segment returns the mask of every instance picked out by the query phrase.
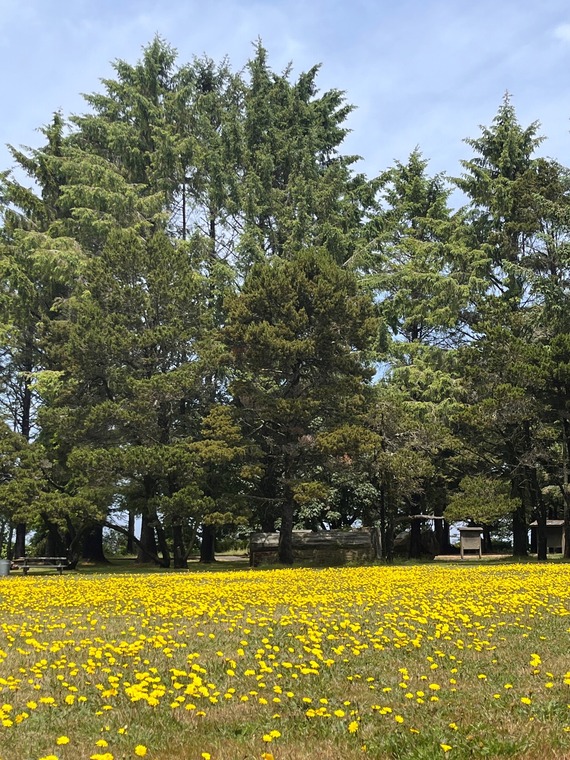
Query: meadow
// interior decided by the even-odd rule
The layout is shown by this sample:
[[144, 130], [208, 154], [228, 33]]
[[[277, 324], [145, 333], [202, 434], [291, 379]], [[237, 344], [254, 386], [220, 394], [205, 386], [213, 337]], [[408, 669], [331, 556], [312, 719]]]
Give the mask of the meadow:
[[384, 758], [512, 758], [532, 760], [570, 757], [570, 564], [552, 562], [541, 564], [379, 566], [325, 569], [238, 570], [225, 572], [177, 572], [8, 576], [0, 579], [0, 760], [114, 760], [143, 757], [153, 760], [272, 760]]

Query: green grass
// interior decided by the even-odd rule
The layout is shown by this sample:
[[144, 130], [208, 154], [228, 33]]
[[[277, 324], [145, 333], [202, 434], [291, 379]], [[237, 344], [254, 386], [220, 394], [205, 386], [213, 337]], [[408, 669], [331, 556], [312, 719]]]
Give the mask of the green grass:
[[[200, 760], [209, 753], [212, 760], [249, 760], [272, 756], [275, 760], [383, 758], [510, 758], [550, 760], [570, 757], [570, 667], [566, 645], [570, 628], [570, 565], [565, 562], [412, 564], [352, 568], [254, 570], [224, 561], [205, 567], [193, 562], [187, 572], [137, 566], [131, 559], [98, 568], [84, 566], [60, 577], [55, 573], [0, 578], [0, 760], [33, 760], [53, 756], [61, 760], [136, 758], [135, 747], [145, 747], [148, 760]], [[56, 743], [61, 736], [70, 738], [67, 744]]]

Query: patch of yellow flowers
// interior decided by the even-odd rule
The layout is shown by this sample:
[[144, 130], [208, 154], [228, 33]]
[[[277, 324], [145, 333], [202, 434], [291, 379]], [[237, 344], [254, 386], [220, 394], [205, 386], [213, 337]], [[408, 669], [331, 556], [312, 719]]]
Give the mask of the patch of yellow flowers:
[[7, 577], [0, 580], [0, 760], [30, 757], [30, 745], [40, 748], [33, 760], [161, 758], [172, 756], [210, 760], [243, 756], [280, 759], [280, 749], [293, 758], [315, 755], [320, 740], [335, 746], [342, 757], [378, 756], [399, 745], [412, 758], [419, 741], [424, 755], [464, 757], [510, 754], [522, 735], [528, 749], [536, 735], [548, 736], [562, 754], [570, 751], [570, 673], [567, 655], [570, 624], [570, 564], [544, 565], [374, 567], [315, 570], [303, 569], [206, 573], [164, 573], [133, 575]]

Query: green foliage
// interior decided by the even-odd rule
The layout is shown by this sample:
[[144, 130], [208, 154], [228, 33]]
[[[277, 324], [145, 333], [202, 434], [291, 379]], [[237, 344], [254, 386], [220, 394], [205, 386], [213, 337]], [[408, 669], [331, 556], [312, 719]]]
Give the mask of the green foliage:
[[382, 206], [373, 221], [374, 237], [374, 252], [369, 258], [369, 283], [378, 292], [383, 314], [394, 338], [390, 348], [394, 364], [412, 363], [415, 346], [442, 348], [447, 349], [463, 341], [464, 315], [475, 294], [481, 287], [481, 253], [469, 248], [465, 236], [465, 218], [462, 212], [452, 213], [448, 205], [450, 190], [443, 175], [428, 177], [427, 163], [417, 148], [405, 164], [398, 162], [381, 176]]
[[452, 495], [445, 513], [447, 520], [452, 521], [464, 520], [470, 521], [478, 525], [489, 525], [510, 514], [516, 509], [518, 504], [517, 500], [510, 497], [510, 487], [508, 483], [478, 475], [480, 476], [467, 476], [461, 480], [459, 492]]
[[[273, 496], [281, 505], [282, 535], [292, 530], [296, 501], [303, 491], [299, 489], [300, 480], [314, 480], [307, 474], [320, 457], [314, 436], [345, 423], [362, 410], [372, 370], [366, 359], [379, 327], [371, 299], [359, 292], [356, 277], [336, 265], [326, 253], [315, 250], [302, 253], [289, 261], [278, 259], [255, 265], [246, 279], [240, 294], [230, 299], [224, 339], [233, 359], [233, 375], [230, 389], [237, 403], [245, 435], [259, 448], [265, 459], [264, 465], [277, 479], [278, 486]], [[281, 558], [290, 563], [291, 557], [284, 552]]]
[[[244, 523], [282, 530], [281, 559], [292, 561], [290, 537], [294, 523], [315, 527], [380, 523], [386, 557], [399, 520], [419, 511], [487, 517], [514, 509], [516, 553], [525, 553], [528, 517], [545, 518], [547, 508], [565, 512], [570, 553], [569, 303], [570, 171], [551, 159], [537, 158], [538, 123], [522, 128], [508, 96], [478, 138], [465, 140], [474, 153], [453, 183], [468, 196], [468, 207], [454, 212], [449, 205], [450, 184], [444, 175], [432, 176], [419, 148], [371, 181], [353, 170], [357, 157], [341, 153], [351, 108], [341, 90], [318, 91], [318, 65], [293, 77], [292, 66], [275, 73], [260, 41], [243, 70], [203, 57], [180, 65], [176, 51], [157, 36], [134, 65], [119, 59], [99, 92], [85, 96], [89, 112], [69, 119], [57, 112], [43, 130], [44, 147], [11, 149], [13, 159], [34, 185], [27, 188], [8, 172], [0, 173], [0, 342], [0, 398], [3, 519], [38, 531], [39, 536], [78, 548], [84, 534], [125, 512], [142, 519], [138, 557], [183, 566], [196, 536]], [[496, 483], [510, 483], [509, 497]], [[555, 488], [562, 499], [545, 498]]]
[[374, 207], [374, 183], [368, 183], [362, 175], [353, 175], [350, 168], [357, 157], [339, 155], [339, 148], [348, 131], [344, 123], [353, 108], [345, 103], [343, 92], [331, 90], [317, 97], [316, 81], [318, 66], [300, 74], [296, 82], [290, 82], [290, 68], [279, 75], [269, 70], [267, 52], [259, 42], [254, 57], [248, 64], [250, 79], [245, 90], [245, 100], [243, 161], [244, 171], [242, 187], [246, 228], [240, 247], [247, 261], [256, 262], [267, 256], [291, 257], [307, 247], [325, 247], [338, 264], [357, 256], [367, 241], [363, 232], [366, 216]]

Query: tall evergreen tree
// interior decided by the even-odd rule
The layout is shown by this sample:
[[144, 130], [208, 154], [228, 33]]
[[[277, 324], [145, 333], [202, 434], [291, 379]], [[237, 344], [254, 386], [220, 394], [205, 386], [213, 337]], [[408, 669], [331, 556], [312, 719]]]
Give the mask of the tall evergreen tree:
[[[62, 164], [64, 148], [64, 120], [57, 112], [49, 125], [41, 130], [48, 142], [40, 149], [17, 149], [10, 147], [11, 154], [19, 169], [26, 173], [35, 186], [29, 189], [7, 172], [0, 182], [2, 229], [0, 244], [0, 270], [2, 274], [2, 351], [0, 359], [0, 417], [8, 421], [13, 431], [21, 435], [28, 445], [37, 435], [37, 399], [33, 387], [35, 372], [48, 368], [45, 349], [45, 326], [58, 317], [57, 303], [68, 293], [72, 283], [82, 269], [84, 258], [78, 245], [72, 238], [58, 236], [57, 223], [66, 215], [61, 203]], [[23, 556], [25, 552], [26, 523], [22, 520], [16, 524], [15, 556]]]
[[67, 419], [68, 439], [75, 467], [85, 472], [100, 470], [127, 484], [132, 508], [142, 515], [141, 559], [156, 558], [160, 549], [163, 565], [170, 562], [170, 550], [162, 519], [169, 512], [169, 525], [178, 525], [177, 510], [183, 502], [178, 492], [185, 489], [187, 501], [203, 498], [193, 485], [198, 479], [199, 462], [188, 443], [198, 436], [202, 420], [215, 398], [203, 407], [204, 377], [216, 370], [216, 345], [208, 331], [209, 323], [204, 297], [204, 278], [195, 270], [192, 256], [186, 245], [173, 243], [160, 230], [144, 240], [133, 229], [116, 229], [109, 237], [100, 256], [90, 261], [85, 276], [89, 289], [80, 289], [63, 307], [67, 320], [62, 336], [54, 341], [63, 374], [58, 394], [43, 416], [46, 429], [56, 431], [63, 417]]
[[[536, 339], [532, 316], [533, 295], [525, 268], [531, 258], [541, 226], [540, 206], [536, 199], [544, 190], [537, 181], [535, 150], [541, 142], [536, 122], [525, 128], [521, 127], [509, 97], [505, 96], [491, 127], [482, 129], [481, 137], [465, 141], [474, 149], [476, 156], [462, 164], [466, 172], [456, 182], [470, 199], [470, 217], [473, 245], [486, 253], [488, 288], [479, 300], [472, 318], [472, 327], [484, 352], [485, 360], [481, 365], [481, 353], [476, 349], [467, 351], [465, 356], [472, 356], [480, 365], [473, 370], [479, 379], [473, 391], [482, 412], [487, 402], [483, 388], [492, 389], [491, 396], [496, 398], [497, 387], [503, 386], [514, 399], [525, 392], [525, 369], [518, 380], [515, 373], [517, 350], [523, 345]], [[530, 398], [529, 403], [512, 406], [513, 415], [504, 430], [498, 459], [502, 460], [512, 484], [513, 494], [520, 496], [520, 506], [513, 515], [514, 553], [526, 556], [528, 517], [532, 511], [538, 516], [542, 556], [545, 549], [546, 515], [538, 484], [537, 461], [533, 455], [537, 445], [532, 434], [538, 430], [532, 417], [534, 407]], [[487, 384], [478, 371], [484, 366], [491, 368]], [[502, 359], [505, 353], [513, 359], [510, 364]]]
[[312, 480], [310, 465], [314, 455], [314, 438], [319, 433], [349, 421], [363, 405], [367, 383], [374, 372], [367, 361], [367, 354], [376, 337], [377, 322], [370, 297], [360, 293], [354, 276], [338, 267], [324, 251], [308, 250], [289, 261], [278, 259], [257, 264], [246, 279], [240, 294], [230, 300], [227, 325], [224, 331], [225, 342], [233, 357], [233, 376], [230, 388], [240, 412], [246, 437], [255, 442], [264, 455], [264, 465], [271, 471], [275, 484], [275, 499], [279, 502], [280, 530], [279, 557], [286, 564], [293, 563], [292, 532], [295, 520], [297, 490], [303, 479]]
[[245, 91], [243, 196], [245, 227], [240, 247], [247, 263], [257, 261], [266, 256], [292, 256], [305, 248], [324, 246], [339, 264], [357, 255], [365, 244], [365, 224], [368, 214], [374, 207], [375, 184], [351, 171], [357, 156], [343, 155], [338, 151], [348, 131], [345, 122], [352, 109], [339, 90], [330, 90], [319, 96], [316, 81], [319, 67], [315, 66], [292, 82], [290, 68], [277, 75], [269, 68], [266, 49], [259, 43], [248, 65], [250, 78]]
[[[417, 484], [415, 494], [407, 490], [407, 503], [403, 505], [394, 500], [391, 508], [382, 510], [393, 518], [404, 505], [406, 512], [443, 515], [447, 485], [457, 477], [455, 463], [458, 443], [445, 428], [448, 412], [457, 402], [461, 387], [455, 372], [455, 349], [470, 337], [464, 316], [480, 283], [480, 265], [475, 252], [469, 251], [464, 240], [464, 216], [462, 212], [452, 213], [448, 203], [450, 189], [443, 175], [430, 176], [427, 171], [428, 162], [416, 148], [405, 163], [398, 162], [381, 176], [381, 206], [372, 221], [374, 232], [373, 246], [368, 261], [368, 281], [377, 295], [381, 310], [390, 332], [384, 372], [384, 392], [400, 413], [386, 414], [386, 403], [374, 425], [390, 432], [386, 439], [405, 440], [406, 420], [414, 420], [423, 441], [423, 456], [433, 456], [432, 467], [424, 466], [425, 481]], [[446, 552], [449, 542], [449, 529], [438, 520], [437, 527], [442, 550]], [[400, 436], [396, 435], [397, 419], [404, 425]], [[394, 498], [398, 489], [391, 488]]]

